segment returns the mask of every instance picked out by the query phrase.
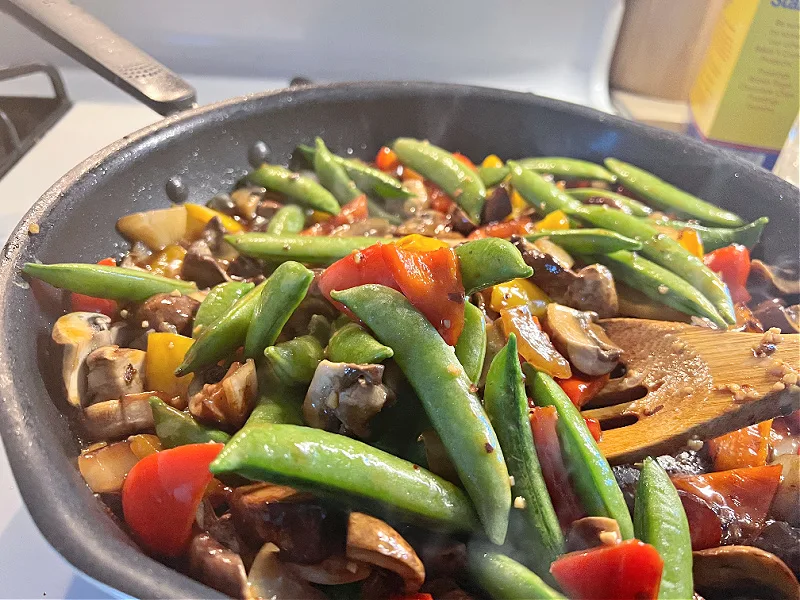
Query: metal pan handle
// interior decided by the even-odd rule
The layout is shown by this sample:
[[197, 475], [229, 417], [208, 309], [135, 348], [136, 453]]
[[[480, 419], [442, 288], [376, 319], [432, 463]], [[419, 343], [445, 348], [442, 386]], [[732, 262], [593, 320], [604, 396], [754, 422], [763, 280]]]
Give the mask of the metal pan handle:
[[196, 103], [195, 90], [176, 74], [118, 35], [95, 18], [67, 0], [0, 0], [0, 9], [14, 18], [24, 26], [162, 115], [166, 115], [193, 107]]

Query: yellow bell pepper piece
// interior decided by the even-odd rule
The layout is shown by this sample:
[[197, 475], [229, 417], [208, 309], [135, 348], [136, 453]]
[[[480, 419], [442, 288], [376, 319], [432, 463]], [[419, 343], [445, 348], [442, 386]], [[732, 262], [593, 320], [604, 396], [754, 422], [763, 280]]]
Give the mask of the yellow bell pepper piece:
[[518, 351], [521, 356], [536, 369], [544, 372], [554, 377], [564, 379], [569, 378], [572, 374], [570, 364], [554, 347], [548, 336], [542, 329], [537, 318], [531, 312], [528, 306], [518, 306], [520, 307], [506, 309], [500, 312], [501, 325], [506, 338], [512, 333], [516, 334], [518, 345]]
[[180, 377], [176, 377], [174, 371], [183, 361], [185, 355], [194, 340], [191, 338], [171, 333], [154, 332], [149, 334], [147, 339], [146, 364], [146, 374], [147, 386], [148, 390], [163, 392], [172, 396], [187, 396], [189, 385], [193, 378], [193, 373]]
[[678, 239], [679, 244], [692, 254], [697, 257], [702, 259], [704, 256], [704, 250], [701, 238], [696, 230], [688, 228], [684, 228], [679, 234]]
[[494, 311], [499, 312], [505, 309], [528, 305], [531, 313], [537, 317], [545, 316], [547, 304], [552, 301], [544, 291], [534, 284], [526, 279], [514, 279], [508, 282], [493, 286], [489, 304]]
[[402, 237], [394, 243], [401, 248], [408, 251], [423, 252], [432, 251], [449, 247], [449, 244], [441, 240], [418, 234], [412, 234]]
[[510, 197], [510, 200], [512, 208], [512, 213], [504, 220], [514, 220], [520, 218], [524, 211], [526, 211], [530, 206], [516, 190], [513, 190]]
[[239, 233], [244, 230], [243, 226], [233, 218], [225, 214], [202, 205], [196, 204], [185, 204], [187, 215], [187, 234], [191, 240], [199, 236], [207, 223], [215, 217], [219, 218], [224, 228], [230, 233]]
[[489, 154], [491, 155], [486, 156], [481, 165], [482, 167], [493, 168], [503, 167], [503, 162], [498, 156], [494, 154]]
[[550, 213], [540, 221], [534, 224], [534, 228], [538, 231], [545, 230], [567, 230], [570, 228], [568, 216], [562, 210], [557, 210]]
[[162, 250], [151, 257], [148, 266], [148, 270], [155, 274], [166, 277], [173, 278], [178, 278], [180, 274], [187, 251], [183, 247], [176, 245], [169, 245]]

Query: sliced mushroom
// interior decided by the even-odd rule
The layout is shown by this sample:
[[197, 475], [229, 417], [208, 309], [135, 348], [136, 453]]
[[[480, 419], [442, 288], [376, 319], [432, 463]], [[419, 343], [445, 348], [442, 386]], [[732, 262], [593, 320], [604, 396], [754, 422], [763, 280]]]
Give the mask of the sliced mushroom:
[[481, 223], [487, 223], [501, 221], [512, 213], [512, 205], [508, 191], [504, 185], [497, 185], [487, 197], [482, 210], [482, 214]]
[[208, 244], [203, 240], [197, 240], [191, 244], [184, 259], [181, 271], [181, 279], [197, 282], [198, 288], [209, 288], [220, 283], [230, 280], [223, 262], [215, 258]]
[[93, 403], [120, 398], [125, 395], [138, 394], [144, 391], [144, 375], [146, 352], [130, 348], [121, 348], [115, 345], [99, 347], [86, 357], [87, 372], [87, 402]]
[[558, 350], [567, 355], [573, 366], [587, 375], [597, 376], [609, 373], [616, 367], [622, 355], [622, 349], [615, 345], [596, 322], [598, 316], [594, 313], [583, 312], [558, 304], [552, 303], [548, 305], [546, 314], [547, 326], [554, 344]]
[[452, 225], [450, 217], [440, 212], [429, 209], [417, 211], [413, 216], [405, 221], [397, 227], [396, 234], [403, 236], [413, 234], [419, 234], [431, 237], [435, 237], [444, 233], [452, 231]]
[[554, 243], [548, 238], [539, 238], [533, 242], [533, 245], [542, 252], [554, 258], [562, 266], [567, 269], [572, 269], [575, 262], [572, 256], [561, 247]]
[[426, 539], [416, 546], [425, 569], [427, 579], [442, 577], [458, 577], [465, 571], [467, 564], [467, 554], [466, 545], [462, 542], [451, 539], [439, 540]]
[[246, 542], [257, 548], [270, 541], [280, 549], [282, 561], [304, 564], [317, 564], [332, 555], [342, 553], [345, 536], [345, 524], [339, 513], [330, 510], [314, 502], [312, 496], [288, 487], [270, 484], [255, 484], [236, 488], [230, 498], [229, 503], [236, 530]]
[[334, 363], [324, 359], [317, 367], [305, 397], [303, 412], [306, 421], [310, 426], [331, 431], [351, 432], [362, 439], [371, 436], [370, 420], [379, 413], [390, 397], [388, 388], [382, 384], [384, 365], [358, 365], [346, 363]]
[[751, 593], [760, 598], [772, 598], [776, 600], [795, 599], [800, 598], [800, 586], [797, 579], [787, 565], [776, 556], [761, 549], [749, 546], [724, 546], [693, 552], [693, 572], [695, 587], [703, 597], [730, 598], [733, 594], [740, 596]]
[[782, 333], [800, 333], [800, 305], [796, 305], [787, 307], [785, 302], [779, 298], [772, 298], [759, 303], [753, 311], [753, 315], [760, 321], [764, 329], [768, 329], [774, 327], [780, 329]]
[[767, 524], [753, 543], [753, 545], [777, 556], [786, 563], [795, 574], [800, 573], [800, 527], [793, 527], [787, 523], [778, 521], [767, 522]]
[[349, 516], [346, 553], [347, 558], [371, 564], [395, 573], [403, 579], [405, 593], [412, 594], [417, 592], [425, 580], [425, 570], [422, 562], [413, 549], [400, 534], [383, 521], [362, 513], [352, 512]]
[[205, 532], [195, 534], [188, 549], [189, 571], [192, 577], [205, 584], [233, 598], [245, 598], [247, 591], [247, 577], [244, 565], [241, 557]]
[[141, 324], [144, 329], [153, 329], [159, 332], [177, 333], [186, 336], [191, 335], [191, 328], [194, 317], [200, 304], [197, 300], [187, 295], [174, 295], [170, 293], [161, 293], [148, 298], [138, 309], [135, 316], [135, 324]]
[[571, 524], [566, 537], [566, 552], [586, 550], [596, 547], [620, 544], [622, 540], [618, 523], [615, 519], [604, 517], [589, 516], [576, 520]]
[[782, 464], [782, 477], [769, 511], [770, 516], [778, 520], [786, 522], [794, 526], [800, 526], [800, 455], [794, 454], [785, 454], [777, 457], [773, 460], [773, 464]]
[[269, 600], [292, 599], [317, 600], [326, 600], [327, 598], [321, 591], [300, 579], [284, 564], [278, 558], [279, 550], [273, 543], [265, 543], [256, 556], [248, 574], [248, 593], [244, 597], [250, 600]]
[[428, 469], [435, 474], [457, 485], [461, 485], [461, 481], [453, 463], [441, 439], [434, 429], [430, 428], [423, 431], [420, 436], [422, 439], [426, 456]]
[[609, 318], [617, 315], [619, 311], [619, 302], [616, 287], [612, 274], [605, 265], [593, 264], [580, 269], [576, 274], [577, 278], [568, 285], [563, 300], [563, 304], [582, 311], [591, 311], [597, 313], [600, 318]]
[[100, 347], [114, 344], [115, 332], [111, 326], [111, 319], [107, 316], [99, 313], [81, 312], [73, 312], [62, 316], [56, 322], [52, 331], [52, 338], [56, 343], [64, 346], [62, 373], [67, 393], [68, 401], [74, 406], [79, 407], [88, 402], [86, 392], [88, 367], [85, 360], [91, 352]]
[[116, 439], [137, 433], [150, 432], [154, 429], [154, 422], [151, 408], [148, 400], [152, 393], [146, 392], [124, 396], [118, 400], [108, 400], [85, 407], [82, 414], [84, 424], [88, 435], [91, 440], [107, 440]]
[[341, 555], [334, 555], [315, 565], [305, 565], [290, 563], [285, 563], [288, 569], [301, 579], [312, 583], [324, 585], [339, 585], [361, 581], [367, 578], [372, 571], [371, 567], [365, 563], [349, 559]]
[[189, 401], [189, 410], [192, 415], [201, 422], [235, 430], [241, 428], [254, 407], [257, 394], [257, 380], [255, 364], [251, 358], [244, 363], [234, 362], [220, 382], [211, 384], [205, 384], [202, 389], [191, 397]]
[[750, 275], [748, 281], [748, 287], [752, 286], [754, 287], [765, 286], [768, 290], [768, 295], [773, 296], [775, 291], [781, 294], [788, 295], [796, 295], [800, 294], [800, 279], [797, 274], [777, 266], [768, 265], [760, 260], [756, 259], [751, 261]]
[[230, 197], [234, 204], [238, 215], [247, 220], [253, 220], [257, 215], [257, 211], [263, 195], [266, 189], [258, 187], [243, 187], [231, 192]]

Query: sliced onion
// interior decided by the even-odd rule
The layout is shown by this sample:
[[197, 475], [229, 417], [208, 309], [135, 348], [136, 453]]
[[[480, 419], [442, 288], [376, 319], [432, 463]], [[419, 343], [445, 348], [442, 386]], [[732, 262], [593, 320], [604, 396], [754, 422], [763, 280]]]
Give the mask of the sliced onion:
[[340, 555], [334, 555], [315, 565], [307, 565], [292, 563], [285, 563], [285, 567], [301, 579], [312, 583], [324, 585], [341, 585], [364, 580], [369, 576], [372, 570], [370, 566], [360, 561], [352, 560]]
[[134, 242], [140, 241], [153, 250], [159, 250], [168, 245], [179, 243], [186, 234], [187, 222], [187, 213], [184, 206], [176, 206], [171, 208], [154, 210], [127, 215], [119, 219], [117, 223], [117, 228], [125, 237]]
[[138, 462], [139, 458], [131, 449], [131, 444], [127, 440], [108, 445], [92, 451], [84, 451], [78, 459], [79, 470], [92, 491], [96, 493], [120, 492], [125, 478], [130, 469]]

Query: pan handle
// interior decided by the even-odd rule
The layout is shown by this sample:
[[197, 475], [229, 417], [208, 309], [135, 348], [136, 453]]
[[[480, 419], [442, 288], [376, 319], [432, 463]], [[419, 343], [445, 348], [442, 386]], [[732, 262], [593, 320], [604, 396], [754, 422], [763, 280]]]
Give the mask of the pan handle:
[[121, 37], [92, 16], [67, 0], [0, 0], [0, 9], [14, 18], [24, 26], [162, 115], [166, 115], [196, 106], [195, 89], [176, 74]]

